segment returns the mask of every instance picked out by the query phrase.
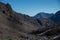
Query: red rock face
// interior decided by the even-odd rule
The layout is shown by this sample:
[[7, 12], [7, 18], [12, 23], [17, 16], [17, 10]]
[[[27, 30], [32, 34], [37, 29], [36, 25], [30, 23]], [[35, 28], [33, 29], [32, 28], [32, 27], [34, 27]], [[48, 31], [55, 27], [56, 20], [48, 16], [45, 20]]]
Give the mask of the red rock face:
[[5, 6], [7, 10], [11, 10], [12, 12], [12, 9], [10, 5], [10, 4], [7, 3]]
[[2, 13], [9, 15], [7, 16], [12, 15], [14, 17], [15, 16], [16, 18], [16, 14], [12, 9], [10, 5], [11, 4], [6, 3], [8, 4], [0, 3], [0, 7], [2, 11], [0, 12], [4, 12]]

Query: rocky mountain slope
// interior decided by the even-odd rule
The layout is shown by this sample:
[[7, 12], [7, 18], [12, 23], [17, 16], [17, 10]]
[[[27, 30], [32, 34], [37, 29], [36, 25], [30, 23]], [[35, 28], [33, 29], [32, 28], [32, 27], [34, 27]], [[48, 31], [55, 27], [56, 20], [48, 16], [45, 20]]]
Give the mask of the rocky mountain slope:
[[[60, 35], [59, 33], [60, 32], [60, 26], [58, 26], [58, 24], [57, 25], [54, 25], [54, 22], [51, 20], [50, 19], [42, 18], [41, 19], [36, 19], [36, 18], [31, 17], [27, 15], [24, 15], [20, 13], [17, 13], [17, 12], [13, 11], [13, 9], [11, 7], [10, 4], [7, 3], [7, 4], [0, 2], [0, 40], [56, 40], [59, 39], [60, 36], [59, 35]], [[53, 33], [54, 35], [52, 35]], [[54, 34], [54, 33], [56, 33]], [[51, 34], [50, 34], [51, 33]], [[56, 34], [56, 35], [55, 34]]]

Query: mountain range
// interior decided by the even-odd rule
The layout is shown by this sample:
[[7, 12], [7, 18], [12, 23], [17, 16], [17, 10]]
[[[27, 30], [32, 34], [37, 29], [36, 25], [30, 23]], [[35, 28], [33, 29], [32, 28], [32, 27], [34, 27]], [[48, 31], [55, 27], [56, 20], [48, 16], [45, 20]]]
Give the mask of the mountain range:
[[53, 14], [54, 13], [47, 13], [41, 12], [34, 16], [34, 18], [40, 19], [43, 18], [47, 18], [52, 20], [53, 22], [58, 23], [60, 22], [60, 10], [58, 11], [57, 12]]
[[[0, 40], [60, 40], [59, 37], [60, 39], [60, 24], [57, 22], [60, 22], [59, 19], [60, 21], [60, 11], [56, 12], [56, 14], [51, 14], [45, 13], [41, 12], [43, 13], [39, 13], [33, 17], [27, 16], [29, 15], [23, 15], [25, 14], [15, 12], [11, 7], [11, 5], [7, 3], [7, 4], [0, 2]], [[56, 23], [56, 24], [55, 25], [55, 23]]]

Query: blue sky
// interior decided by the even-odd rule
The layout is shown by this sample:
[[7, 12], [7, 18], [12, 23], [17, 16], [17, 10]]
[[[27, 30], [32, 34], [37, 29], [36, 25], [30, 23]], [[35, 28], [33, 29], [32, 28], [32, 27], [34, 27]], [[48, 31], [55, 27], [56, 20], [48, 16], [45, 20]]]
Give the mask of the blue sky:
[[25, 14], [28, 15], [33, 16], [40, 12], [53, 13], [57, 12], [60, 8], [60, 0], [0, 0], [0, 2], [8, 3], [12, 6], [13, 10], [19, 13]]

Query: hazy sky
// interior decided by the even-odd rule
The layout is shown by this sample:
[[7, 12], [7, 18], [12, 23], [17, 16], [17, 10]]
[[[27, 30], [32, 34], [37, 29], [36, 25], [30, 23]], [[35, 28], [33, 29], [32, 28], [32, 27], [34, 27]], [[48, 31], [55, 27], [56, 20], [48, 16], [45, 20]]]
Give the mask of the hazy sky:
[[32, 16], [33, 16], [40, 12], [53, 13], [57, 12], [60, 8], [60, 0], [0, 0], [0, 2], [8, 3], [11, 4], [12, 7], [14, 11], [25, 14]]

